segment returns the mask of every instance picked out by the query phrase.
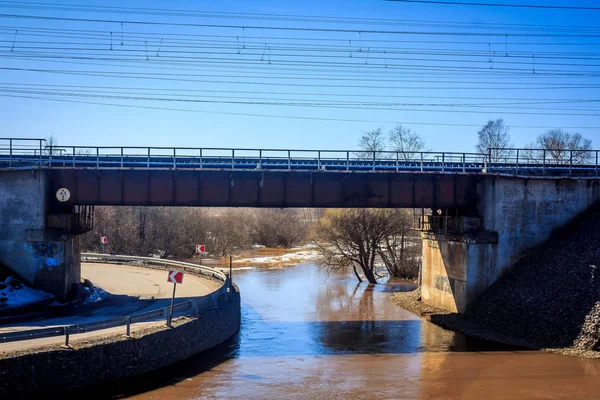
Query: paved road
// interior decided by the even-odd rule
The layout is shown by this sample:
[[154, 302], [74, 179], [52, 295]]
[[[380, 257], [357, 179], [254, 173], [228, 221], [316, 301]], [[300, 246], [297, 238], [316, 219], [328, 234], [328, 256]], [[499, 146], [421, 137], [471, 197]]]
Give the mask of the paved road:
[[[76, 308], [66, 315], [23, 321], [13, 324], [0, 327], [0, 333], [47, 327], [85, 323], [128, 315], [134, 313], [144, 312], [168, 306], [172, 295], [173, 284], [167, 282], [167, 271], [121, 265], [86, 263], [82, 265], [82, 277], [90, 280], [98, 287], [105, 291], [101, 296], [102, 300], [86, 304]], [[177, 285], [176, 302], [184, 301], [194, 297], [206, 295], [218, 289], [221, 285], [217, 282], [186, 274], [182, 285]], [[55, 337], [19, 342], [4, 343], [0, 345], [0, 351], [19, 349], [64, 341], [63, 337]], [[85, 334], [73, 335], [74, 340], [84, 337], [106, 334], [107, 331], [98, 331]], [[114, 330], [123, 332], [124, 328], [114, 328]], [[139, 326], [145, 324], [135, 324]]]

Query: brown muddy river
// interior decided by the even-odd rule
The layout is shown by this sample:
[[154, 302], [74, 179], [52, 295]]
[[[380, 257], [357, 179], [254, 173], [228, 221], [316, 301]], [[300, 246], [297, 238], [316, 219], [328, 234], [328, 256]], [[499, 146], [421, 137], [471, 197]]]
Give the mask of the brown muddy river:
[[388, 302], [387, 297], [395, 290], [410, 290], [412, 286], [401, 283], [386, 283], [378, 285], [358, 284], [353, 276], [329, 276], [311, 263], [283, 269], [239, 271], [233, 274], [242, 294], [242, 328], [235, 338], [217, 348], [153, 374], [94, 390], [92, 396], [143, 399], [389, 399], [600, 399], [600, 360], [588, 360], [511, 348], [477, 340], [439, 328]]

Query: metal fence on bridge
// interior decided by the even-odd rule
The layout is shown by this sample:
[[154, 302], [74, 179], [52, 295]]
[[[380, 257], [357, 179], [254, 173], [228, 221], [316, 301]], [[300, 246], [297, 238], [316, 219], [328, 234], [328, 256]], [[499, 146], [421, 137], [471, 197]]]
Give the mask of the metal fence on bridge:
[[36, 168], [170, 169], [284, 170], [394, 172], [498, 173], [518, 175], [565, 176], [598, 176], [598, 150], [490, 148], [487, 153], [368, 151], [352, 150], [255, 149], [170, 147], [58, 146], [50, 145], [43, 139], [0, 138], [0, 168]]

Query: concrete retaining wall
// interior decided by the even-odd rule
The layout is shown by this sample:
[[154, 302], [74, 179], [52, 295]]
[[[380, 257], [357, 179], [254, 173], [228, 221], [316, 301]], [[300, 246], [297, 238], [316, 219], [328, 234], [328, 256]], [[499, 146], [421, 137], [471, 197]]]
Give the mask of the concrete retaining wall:
[[562, 227], [600, 200], [600, 180], [591, 179], [531, 178], [491, 176], [482, 180], [478, 185], [479, 198], [477, 208], [483, 220], [482, 231], [460, 235], [423, 233], [422, 297], [424, 302], [452, 312], [466, 312], [469, 303], [479, 296], [519, 259], [524, 252], [548, 240], [555, 229]]
[[600, 200], [600, 181], [587, 179], [548, 179], [536, 178], [528, 179], [513, 177], [495, 177], [486, 179], [479, 184], [480, 200], [478, 204], [479, 212], [483, 219], [483, 228], [498, 233], [498, 245], [494, 260], [486, 268], [484, 277], [491, 285], [505, 269], [513, 265], [523, 252], [547, 240], [554, 230], [563, 226]]
[[137, 375], [164, 367], [192, 356], [217, 345], [232, 337], [238, 331], [240, 324], [240, 293], [231, 293], [227, 302], [221, 299], [218, 308], [208, 310], [199, 317], [179, 324], [175, 321], [174, 328], [161, 328], [138, 338], [129, 339], [122, 337], [116, 337], [89, 344], [75, 349], [54, 349], [15, 357], [0, 359], [0, 392], [5, 397], [21, 394], [36, 394], [63, 391], [79, 387], [107, 382], [117, 379]]

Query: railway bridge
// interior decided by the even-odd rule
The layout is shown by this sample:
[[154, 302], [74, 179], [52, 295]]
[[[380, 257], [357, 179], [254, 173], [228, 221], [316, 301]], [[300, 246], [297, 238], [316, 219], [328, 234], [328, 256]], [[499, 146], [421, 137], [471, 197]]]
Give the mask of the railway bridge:
[[90, 229], [93, 223], [93, 207], [107, 205], [236, 207], [411, 208], [432, 209], [418, 221], [424, 242], [423, 253], [422, 291], [425, 302], [460, 313], [526, 250], [546, 240], [553, 230], [565, 224], [600, 199], [598, 151], [554, 151], [530, 149], [491, 149], [487, 154], [446, 152], [367, 152], [351, 150], [228, 149], [212, 148], [50, 146], [42, 139], [0, 139], [0, 261], [31, 284], [65, 299], [73, 283], [80, 280], [80, 252], [78, 235]]

